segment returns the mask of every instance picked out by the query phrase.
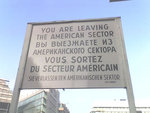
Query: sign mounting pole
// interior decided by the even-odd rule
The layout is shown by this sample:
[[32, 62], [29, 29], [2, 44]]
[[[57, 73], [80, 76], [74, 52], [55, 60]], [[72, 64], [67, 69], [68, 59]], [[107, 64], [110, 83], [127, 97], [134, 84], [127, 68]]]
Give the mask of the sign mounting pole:
[[27, 58], [28, 50], [28, 48], [29, 50], [28, 45], [30, 41], [30, 37], [32, 30], [32, 26], [30, 25], [28, 25], [27, 30], [26, 37], [25, 35], [25, 40], [23, 48], [23, 50], [19, 66], [17, 75], [14, 89], [12, 99], [10, 106], [9, 113], [17, 113], [18, 101], [19, 101], [20, 91], [22, 84], [24, 72]]
[[[129, 69], [127, 58], [125, 47], [125, 44], [124, 43], [123, 44], [124, 48], [123, 46], [124, 55], [125, 65], [126, 65], [128, 66], [124, 67], [124, 71], [125, 75], [124, 73], [125, 77], [126, 75], [125, 80], [126, 86], [126, 90], [128, 101], [129, 109], [130, 113], [136, 113], [136, 110], [134, 97], [132, 85], [130, 74]], [[121, 41], [124, 42], [123, 34], [122, 30], [121, 32], [120, 30], [120, 35], [123, 37], [121, 39], [123, 40]], [[119, 20], [117, 20], [120, 25], [119, 27], [123, 26], [121, 25], [121, 21]]]
[[[134, 101], [134, 95], [133, 95], [132, 87], [128, 80], [128, 85], [126, 89], [127, 90], [128, 102], [129, 103], [129, 110], [130, 110], [130, 113], [136, 113], [135, 101]], [[130, 85], [129, 84], [130, 84]]]

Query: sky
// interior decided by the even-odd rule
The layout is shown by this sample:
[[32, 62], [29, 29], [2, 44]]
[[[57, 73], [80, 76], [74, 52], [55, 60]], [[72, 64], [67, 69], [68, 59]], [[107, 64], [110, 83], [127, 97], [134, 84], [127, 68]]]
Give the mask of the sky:
[[[115, 2], [111, 3], [107, 0], [62, 0], [64, 1], [56, 0], [9, 0], [1, 0], [0, 3], [0, 78], [4, 79], [9, 80], [9, 87], [13, 90], [19, 65], [20, 57], [22, 53], [22, 49], [27, 26], [27, 23], [32, 22], [44, 22], [66, 20], [94, 19], [97, 18], [121, 17], [124, 38], [128, 60], [134, 95], [135, 100], [142, 99], [150, 99], [150, 77], [149, 73], [150, 67], [150, 34], [149, 30], [150, 22], [150, 0], [133, 0], [121, 2]], [[127, 98], [125, 89], [66, 89], [66, 91], [60, 90], [60, 100], [67, 105], [71, 113], [88, 113], [92, 106], [95, 101], [101, 100], [118, 99], [123, 98]]]

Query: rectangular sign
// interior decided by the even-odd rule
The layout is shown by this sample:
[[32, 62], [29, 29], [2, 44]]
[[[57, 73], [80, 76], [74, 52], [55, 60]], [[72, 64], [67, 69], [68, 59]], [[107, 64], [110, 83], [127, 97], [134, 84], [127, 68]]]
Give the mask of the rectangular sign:
[[110, 0], [110, 2], [118, 2], [125, 1], [129, 1], [127, 0]]
[[126, 86], [125, 83], [126, 71], [128, 71], [128, 65], [127, 65], [125, 49], [124, 45], [122, 32], [120, 18], [116, 18], [99, 19], [87, 20], [65, 21], [58, 22], [38, 23], [29, 23], [28, 26], [30, 25], [31, 32], [29, 37], [26, 36], [25, 40], [29, 40], [29, 44], [26, 44], [28, 49], [26, 57], [26, 64], [24, 70], [22, 88], [117, 88], [121, 88]]

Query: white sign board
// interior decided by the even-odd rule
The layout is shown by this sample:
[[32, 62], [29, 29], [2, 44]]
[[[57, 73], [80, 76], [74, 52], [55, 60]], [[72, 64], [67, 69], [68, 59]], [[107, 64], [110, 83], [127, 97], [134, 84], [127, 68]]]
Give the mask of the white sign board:
[[126, 86], [125, 83], [126, 71], [128, 71], [128, 67], [126, 59], [126, 55], [125, 50], [122, 33], [120, 18], [110, 18], [106, 19], [98, 19], [88, 20], [68, 21], [57, 22], [41, 23], [31, 23], [28, 25], [32, 26], [31, 31], [30, 37], [25, 37], [30, 40], [28, 44], [26, 44], [28, 49], [26, 59], [26, 63], [24, 71], [23, 79], [22, 88], [117, 88], [121, 88]]

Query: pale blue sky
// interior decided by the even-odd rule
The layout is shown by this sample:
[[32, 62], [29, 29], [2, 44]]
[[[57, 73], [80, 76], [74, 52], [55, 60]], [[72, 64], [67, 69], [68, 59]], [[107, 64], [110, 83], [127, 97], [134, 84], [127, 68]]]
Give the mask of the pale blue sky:
[[[90, 19], [99, 18], [116, 17], [121, 16], [123, 32], [125, 41], [128, 60], [135, 98], [135, 100], [140, 99], [150, 99], [150, 76], [149, 72], [150, 68], [150, 0], [132, 0], [123, 2], [119, 2], [109, 3], [109, 0], [10, 0], [1, 0], [0, 3], [0, 78], [6, 79], [10, 81], [9, 84], [12, 90], [13, 89], [18, 67], [24, 41], [26, 31], [27, 23], [30, 22], [44, 22], [62, 20], [67, 20]], [[106, 99], [126, 98], [126, 92], [121, 89], [113, 89], [109, 90], [103, 89], [79, 90], [71, 90], [61, 91], [62, 98], [61, 100], [67, 104], [71, 112], [72, 113], [84, 113], [88, 112], [93, 101], [97, 100]]]

